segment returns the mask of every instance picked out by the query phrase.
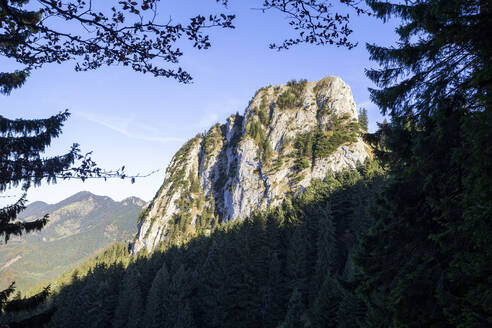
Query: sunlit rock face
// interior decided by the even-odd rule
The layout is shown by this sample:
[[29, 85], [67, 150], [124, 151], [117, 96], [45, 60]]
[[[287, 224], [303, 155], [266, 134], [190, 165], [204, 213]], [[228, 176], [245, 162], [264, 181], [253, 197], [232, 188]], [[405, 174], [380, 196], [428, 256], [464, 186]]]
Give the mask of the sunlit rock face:
[[213, 126], [206, 134], [198, 135], [189, 141], [176, 153], [167, 169], [164, 182], [151, 203], [140, 219], [139, 230], [132, 249], [134, 253], [143, 249], [154, 250], [160, 242], [177, 235], [177, 231], [184, 234], [199, 230], [206, 232], [218, 222], [245, 218], [254, 211], [278, 205], [288, 196], [300, 193], [315, 179], [322, 179], [328, 174], [333, 174], [345, 168], [354, 168], [369, 156], [369, 149], [361, 139], [358, 126], [356, 106], [349, 86], [338, 77], [328, 77], [316, 82], [300, 81], [274, 87], [270, 86], [260, 89], [250, 102], [243, 115], [231, 115], [225, 123]]

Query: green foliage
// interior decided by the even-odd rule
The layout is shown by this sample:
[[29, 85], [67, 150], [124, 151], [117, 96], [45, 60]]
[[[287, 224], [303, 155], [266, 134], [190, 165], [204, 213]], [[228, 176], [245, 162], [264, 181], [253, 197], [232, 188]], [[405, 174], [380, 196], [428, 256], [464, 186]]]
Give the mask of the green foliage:
[[271, 146], [270, 142], [266, 139], [263, 143], [261, 149], [262, 147], [263, 160], [266, 164], [270, 162], [272, 158], [274, 151], [272, 147]]
[[170, 280], [167, 266], [164, 262], [162, 266], [156, 274], [152, 282], [146, 302], [144, 314], [143, 327], [156, 328], [162, 327], [162, 323], [165, 322], [168, 314], [169, 301], [167, 296], [169, 287]]
[[305, 169], [310, 167], [311, 163], [307, 158], [297, 158], [293, 166], [296, 171], [301, 171]]
[[[55, 286], [61, 286], [52, 300], [58, 308], [50, 327], [61, 327], [68, 325], [75, 328], [90, 325], [94, 317], [84, 312], [99, 307], [100, 299], [89, 296], [96, 293], [100, 281], [106, 281], [108, 294], [104, 297], [111, 301], [101, 307], [108, 315], [100, 318], [100, 325], [134, 324], [133, 316], [151, 328], [157, 321], [165, 327], [183, 326], [210, 327], [276, 327], [282, 324], [297, 328], [300, 321], [303, 325], [336, 320], [337, 306], [327, 302], [334, 299], [344, 299], [342, 294], [328, 294], [339, 280], [346, 284], [350, 277], [345, 274], [349, 255], [357, 244], [359, 227], [360, 213], [365, 213], [383, 182], [382, 172], [377, 164], [369, 164], [355, 172], [349, 171], [316, 182], [301, 195], [263, 213], [257, 213], [245, 220], [216, 225], [209, 236], [199, 235], [185, 242], [178, 238], [163, 245], [152, 254], [130, 258], [125, 250], [112, 249], [80, 268], [75, 278], [71, 279], [72, 274], [66, 274], [62, 282], [55, 282]], [[143, 303], [130, 311], [133, 319], [129, 319], [130, 307], [136, 299]], [[207, 220], [208, 210], [203, 210], [201, 220]], [[327, 277], [332, 278], [323, 290], [322, 286]], [[324, 312], [331, 307], [330, 314], [327, 320]], [[69, 318], [77, 312], [77, 321]], [[339, 293], [349, 293], [344, 288]]]
[[163, 186], [171, 186], [168, 191], [168, 195], [178, 188], [186, 189], [189, 185], [190, 182], [189, 179], [185, 179], [186, 171], [186, 166], [185, 164], [188, 158], [191, 148], [195, 146], [197, 142], [200, 142], [202, 136], [196, 136], [188, 141], [184, 146], [182, 146], [174, 156], [171, 162], [171, 164], [166, 170], [166, 176], [168, 177], [164, 182]]
[[144, 302], [139, 284], [138, 270], [134, 269], [130, 269], [124, 276], [124, 278], [121, 284], [117, 308], [116, 306], [113, 323], [113, 327], [118, 328], [137, 328], [143, 316], [144, 307]]
[[[47, 119], [35, 120], [11, 120], [0, 116], [0, 137], [2, 141], [0, 152], [0, 192], [4, 192], [7, 188], [19, 186], [24, 193], [32, 186], [40, 185], [42, 181], [52, 182], [65, 173], [68, 179], [75, 173], [70, 170], [80, 152], [75, 144], [67, 154], [43, 159], [41, 156], [52, 142], [61, 132], [61, 128], [70, 114], [66, 111]], [[25, 208], [26, 199], [24, 194], [15, 203], [0, 209], [0, 236], [6, 244], [11, 236], [17, 236], [41, 230], [48, 222], [47, 217], [38, 218], [29, 222], [16, 220], [17, 215]]]
[[297, 151], [294, 169], [298, 171], [301, 171], [311, 166], [311, 162], [318, 158], [325, 158], [329, 156], [337, 150], [342, 144], [356, 142], [359, 131], [359, 126], [356, 122], [348, 120], [348, 117], [340, 117], [333, 115], [330, 121], [332, 125], [328, 131], [324, 131], [320, 127], [300, 135], [296, 139], [294, 143], [294, 147]]
[[211, 128], [205, 136], [204, 138], [203, 145], [204, 152], [207, 156], [211, 154], [218, 148], [218, 144], [222, 141], [221, 124], [218, 123]]
[[285, 273], [291, 289], [295, 289], [302, 294], [306, 295], [307, 288], [308, 266], [308, 246], [306, 238], [308, 235], [306, 229], [306, 224], [302, 224], [296, 225], [297, 222], [292, 222], [293, 227], [293, 231], [289, 239], [289, 244], [287, 248], [286, 261], [286, 271]]
[[313, 132], [308, 132], [298, 136], [295, 141], [294, 144], [295, 149], [298, 151], [298, 156], [301, 157], [311, 158], [313, 155], [313, 149], [315, 141], [314, 139], [315, 137]]
[[259, 108], [255, 108], [255, 112], [258, 116], [260, 123], [265, 126], [268, 126], [269, 124], [270, 119], [269, 115], [269, 106], [268, 99], [266, 95], [263, 95], [261, 101], [260, 106]]
[[[5, 95], [22, 86], [32, 71], [46, 64], [78, 60], [75, 67], [77, 71], [96, 69], [103, 64], [111, 65], [117, 63], [132, 67], [134, 71], [146, 73], [151, 72], [154, 76], [171, 77], [185, 83], [190, 81], [191, 76], [180, 68], [174, 71], [153, 62], [159, 56], [164, 62], [176, 63], [182, 52], [169, 49], [170, 43], [176, 41], [183, 35], [194, 38], [193, 44], [199, 48], [209, 48], [210, 42], [200, 31], [209, 21], [212, 25], [232, 28], [233, 15], [210, 16], [208, 20], [199, 15], [188, 24], [164, 25], [154, 23], [152, 17], [155, 7], [146, 0], [136, 9], [136, 3], [122, 1], [107, 15], [102, 11], [95, 11], [90, 3], [79, 0], [77, 4], [52, 1], [43, 3], [27, 0], [7, 0], [0, 3], [0, 52], [2, 59], [13, 60], [21, 69], [11, 72], [0, 72], [0, 93]], [[45, 157], [45, 152], [54, 139], [60, 135], [61, 129], [70, 114], [66, 111], [45, 119], [22, 119], [10, 120], [0, 115], [0, 193], [8, 188], [17, 187], [25, 193], [31, 186], [39, 186], [41, 182], [56, 183], [57, 178], [64, 179], [79, 178], [83, 181], [90, 177], [105, 178], [111, 177], [126, 178], [123, 169], [107, 172], [98, 167], [89, 155], [82, 155], [77, 144], [73, 144], [68, 152], [59, 156]], [[47, 214], [30, 221], [17, 220], [16, 216], [25, 208], [26, 199], [24, 194], [14, 203], [0, 209], [0, 236], [6, 244], [11, 236], [20, 236], [41, 230], [48, 223]], [[51, 310], [11, 325], [18, 327], [41, 325], [40, 321], [49, 317]], [[8, 300], [14, 291], [12, 283], [8, 289], [0, 292], [0, 314], [9, 309]], [[134, 24], [128, 17], [136, 14], [146, 20], [146, 24]], [[168, 42], [147, 42], [156, 38], [165, 38]], [[20, 307], [21, 301], [16, 299], [16, 308]], [[82, 30], [72, 29], [73, 26], [82, 26]], [[58, 24], [61, 20], [68, 24]], [[80, 162], [80, 166], [75, 166], [75, 162]], [[24, 303], [29, 307], [29, 299]]]
[[321, 286], [326, 276], [328, 276], [335, 270], [334, 265], [336, 259], [332, 250], [335, 248], [336, 238], [335, 231], [336, 233], [336, 228], [334, 224], [334, 219], [329, 205], [327, 204], [324, 208], [321, 207], [314, 212], [318, 215], [318, 226], [316, 246], [317, 251], [315, 279], [313, 281], [317, 286]]
[[282, 110], [294, 108], [302, 106], [302, 95], [307, 84], [307, 80], [300, 80], [298, 83], [295, 79], [287, 83], [287, 89], [282, 93], [278, 96], [276, 104]]
[[267, 138], [261, 122], [257, 120], [253, 120], [248, 124], [246, 129], [248, 134], [255, 142], [258, 146], [258, 152], [257, 156], [259, 156], [265, 163], [267, 165], [269, 164], [274, 153], [274, 151], [270, 143]]
[[192, 171], [190, 174], [190, 181], [191, 179], [190, 186], [190, 191], [193, 193], [199, 193], [201, 189], [201, 188], [198, 176], [195, 171]]
[[[2, 40], [2, 57], [10, 59], [23, 66], [22, 70], [11, 73], [0, 73], [0, 91], [7, 93], [23, 84], [30, 71], [51, 63], [59, 63], [76, 60], [75, 71], [84, 71], [96, 69], [104, 65], [120, 64], [131, 67], [135, 72], [150, 73], [155, 76], [175, 79], [188, 84], [191, 80], [190, 74], [178, 66], [171, 68], [162, 64], [176, 64], [182, 55], [181, 51], [175, 51], [177, 42], [185, 35], [197, 49], [206, 49], [210, 47], [210, 37], [202, 32], [212, 26], [226, 28], [233, 28], [234, 15], [223, 14], [206, 17], [199, 15], [190, 18], [188, 23], [177, 22], [162, 24], [152, 21], [156, 12], [155, 5], [150, 1], [143, 1], [139, 4], [133, 1], [124, 1], [114, 6], [110, 12], [96, 10], [90, 3], [82, 2], [70, 7], [68, 12], [64, 4], [60, 2], [37, 3], [29, 0], [13, 0], [2, 3], [0, 21]], [[130, 20], [137, 14], [146, 24], [134, 25]], [[167, 42], [147, 42], [161, 37]], [[87, 36], [88, 29], [94, 33]], [[78, 25], [80, 29], [70, 28]], [[65, 20], [67, 24], [58, 24]], [[163, 61], [156, 61], [158, 57]], [[131, 29], [131, 33], [126, 32]]]
[[247, 132], [249, 135], [257, 144], [261, 144], [265, 138], [265, 133], [261, 124], [258, 120], [251, 120], [253, 121], [249, 122], [246, 128]]
[[303, 327], [304, 323], [302, 317], [304, 311], [304, 307], [301, 294], [297, 288], [292, 292], [292, 294], [289, 301], [288, 308], [285, 320], [278, 328], [290, 328]]
[[315, 289], [318, 292], [316, 300], [313, 307], [312, 321], [314, 327], [320, 327], [333, 328], [337, 327], [337, 319], [338, 309], [343, 296], [343, 291], [336, 278], [326, 274], [320, 288]]
[[193, 316], [192, 310], [191, 309], [188, 303], [186, 301], [183, 308], [180, 308], [176, 322], [174, 326], [176, 328], [195, 328], [196, 326]]
[[360, 128], [364, 131], [367, 132], [368, 130], [368, 120], [367, 109], [363, 107], [361, 109], [360, 107], [358, 119]]
[[207, 229], [212, 227], [214, 223], [214, 217], [215, 219], [214, 212], [214, 206], [209, 206], [211, 207], [207, 207], [203, 208], [201, 214], [197, 216], [197, 218], [196, 227], [198, 231], [202, 231], [203, 229]]
[[490, 40], [492, 5], [490, 1], [461, 1], [428, 0], [395, 4], [384, 1], [369, 1], [376, 15], [382, 18], [396, 17], [402, 19], [397, 31], [401, 42], [391, 47], [367, 46], [372, 58], [380, 63], [382, 67], [368, 71], [368, 75], [381, 89], [371, 90], [371, 97], [385, 114], [390, 114], [391, 122], [382, 126], [374, 141], [381, 148], [379, 155], [390, 170], [391, 179], [385, 188], [373, 211], [374, 222], [354, 259], [362, 270], [358, 289], [369, 308], [367, 317], [373, 325], [400, 327], [485, 327], [491, 325], [492, 311], [492, 270], [490, 264], [492, 260], [492, 190], [490, 186], [492, 167], [492, 116], [491, 112], [492, 96], [491, 43], [482, 40]]
[[338, 310], [336, 318], [337, 326], [339, 328], [358, 328], [362, 325], [360, 323], [364, 317], [365, 311], [364, 304], [360, 298], [356, 295], [351, 292], [344, 292], [342, 298], [338, 304]]
[[[117, 241], [130, 240], [136, 231], [135, 219], [142, 208], [130, 199], [125, 202], [116, 202], [107, 197], [93, 195], [85, 191], [74, 195], [56, 204], [51, 205], [43, 204], [34, 207], [28, 206], [26, 210], [20, 214], [19, 219], [30, 220], [36, 217], [41, 217], [46, 213], [50, 213], [58, 219], [39, 232], [25, 236], [21, 240], [12, 242], [2, 246], [0, 250], [0, 263], [6, 263], [19, 254], [23, 254], [8, 267], [3, 270], [0, 276], [0, 288], [9, 284], [14, 277], [16, 281], [16, 285], [20, 291], [25, 292], [58, 277], [64, 272], [78, 266], [104, 248]], [[40, 257], [45, 261], [39, 261]]]

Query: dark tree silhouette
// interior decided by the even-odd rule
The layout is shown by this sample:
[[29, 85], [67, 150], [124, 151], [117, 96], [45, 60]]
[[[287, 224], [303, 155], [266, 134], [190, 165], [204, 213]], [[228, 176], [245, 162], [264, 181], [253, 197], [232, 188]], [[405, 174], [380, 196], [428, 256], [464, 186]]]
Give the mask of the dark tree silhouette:
[[[0, 0], [0, 55], [16, 62], [21, 68], [12, 72], [0, 72], [0, 93], [7, 95], [23, 85], [30, 73], [46, 64], [74, 61], [76, 72], [96, 69], [104, 65], [120, 64], [131, 67], [134, 71], [153, 74], [158, 77], [173, 78], [182, 83], [190, 83], [193, 77], [177, 64], [183, 53], [177, 45], [178, 40], [187, 39], [196, 49], [207, 49], [212, 45], [209, 36], [206, 32], [209, 28], [234, 28], [233, 21], [235, 16], [221, 13], [208, 15], [202, 14], [192, 17], [185, 23], [175, 22], [170, 18], [159, 15], [158, 0], [121, 0], [103, 4], [90, 0], [61, 1], [57, 0]], [[45, 183], [55, 183], [57, 179], [118, 178], [127, 177], [123, 169], [108, 172], [98, 167], [89, 154], [82, 154], [77, 143], [65, 154], [43, 159], [42, 154], [54, 138], [59, 136], [69, 113], [65, 111], [49, 118], [37, 120], [23, 119], [13, 120], [0, 116], [0, 192], [4, 193], [8, 188], [20, 186], [25, 193], [31, 186]], [[321, 0], [274, 0], [263, 2], [259, 9], [263, 11], [278, 10], [289, 17], [289, 23], [298, 35], [283, 42], [279, 45], [271, 44], [271, 48], [281, 50], [300, 43], [329, 44], [351, 48], [356, 45], [346, 39], [352, 32], [348, 26], [349, 16], [329, 12], [330, 6]], [[16, 220], [17, 214], [25, 208], [26, 199], [24, 194], [17, 202], [0, 210], [0, 235], [6, 243], [13, 234], [17, 236], [41, 229], [48, 221], [48, 216], [29, 222]], [[16, 300], [15, 304], [7, 301], [14, 291], [14, 283], [0, 294], [0, 311], [17, 311], [30, 308], [42, 302], [48, 293], [48, 289], [29, 299]], [[359, 13], [365, 12], [352, 0], [339, 0]], [[26, 320], [23, 325], [37, 324], [47, 316], [40, 315]], [[226, 6], [229, 0], [215, 0], [221, 5]]]
[[374, 209], [375, 222], [355, 258], [363, 273], [359, 288], [369, 307], [367, 326], [485, 327], [490, 324], [492, 305], [487, 300], [492, 298], [491, 270], [492, 254], [491, 214], [492, 204], [492, 161], [492, 110], [492, 46], [489, 35], [492, 28], [492, 2], [484, 0], [427, 0], [410, 2], [368, 1], [379, 18], [399, 17], [403, 20], [397, 31], [401, 39], [396, 47], [367, 46], [371, 57], [381, 65], [380, 69], [368, 70], [367, 75], [380, 87], [371, 91], [371, 97], [384, 114], [389, 113], [391, 120], [379, 135], [385, 147], [379, 151], [381, 157], [390, 168], [391, 179]]

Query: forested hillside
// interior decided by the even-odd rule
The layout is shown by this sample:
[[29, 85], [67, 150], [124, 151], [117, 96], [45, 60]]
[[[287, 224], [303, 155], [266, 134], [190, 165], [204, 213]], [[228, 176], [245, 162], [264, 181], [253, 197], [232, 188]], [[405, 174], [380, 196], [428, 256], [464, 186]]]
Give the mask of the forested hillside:
[[[168, 328], [257, 327], [295, 328], [299, 327], [368, 328], [475, 328], [492, 327], [492, 76], [492, 0], [365, 1], [370, 11], [356, 7], [358, 2], [342, 0], [359, 14], [367, 13], [382, 20], [397, 19], [399, 41], [394, 45], [366, 44], [370, 58], [379, 65], [366, 70], [367, 77], [375, 84], [370, 89], [371, 100], [388, 119], [373, 134], [361, 129], [355, 117], [355, 105], [345, 95], [333, 101], [326, 89], [302, 80], [260, 89], [243, 116], [238, 114], [191, 140], [176, 154], [166, 174], [166, 179], [150, 206], [140, 215], [139, 230], [133, 244], [118, 243], [51, 283], [51, 293], [41, 288], [25, 299], [15, 297], [12, 286], [0, 292], [1, 324], [15, 322], [11, 327], [32, 326], [31, 322], [42, 322], [44, 327], [164, 327]], [[25, 183], [24, 190], [67, 171], [79, 153], [75, 146], [67, 156], [54, 158], [58, 165], [34, 165], [53, 137], [57, 137], [67, 112], [49, 120], [32, 122], [3, 120], [4, 147], [11, 152], [2, 160], [12, 166], [0, 180], [0, 190], [11, 184]], [[276, 8], [290, 16], [290, 23], [301, 36], [270, 47], [284, 49], [299, 43], [323, 44], [353, 45], [329, 28], [348, 21], [348, 16], [323, 17], [330, 11], [324, 0], [265, 1], [263, 11]], [[47, 224], [43, 219], [26, 224], [14, 220], [24, 206], [24, 195], [17, 203], [0, 211], [0, 232], [6, 237], [35, 232]], [[7, 76], [4, 94], [24, 83], [27, 72]], [[348, 117], [329, 104], [346, 99], [352, 114]], [[83, 167], [91, 169], [82, 178], [102, 176], [89, 157]], [[126, 66], [134, 48], [126, 48], [118, 55]], [[6, 26], [38, 19], [42, 16], [25, 15]], [[141, 13], [132, 1], [122, 3], [135, 14]], [[50, 125], [54, 127], [43, 137], [39, 124]], [[168, 36], [173, 42], [181, 32], [171, 28]], [[24, 143], [30, 133], [36, 135], [30, 145]], [[93, 17], [104, 28], [103, 14]], [[115, 35], [110, 28], [102, 32], [101, 36]], [[286, 134], [274, 133], [279, 125]], [[7, 46], [20, 39], [6, 39]], [[143, 37], [145, 47], [153, 45]], [[331, 165], [339, 158], [343, 165]], [[123, 13], [114, 18], [124, 21]], [[11, 130], [21, 135], [12, 138]], [[345, 25], [346, 36], [352, 31]], [[191, 26], [205, 22], [198, 19]], [[119, 171], [108, 176], [122, 176]], [[186, 33], [193, 40], [193, 31]]]
[[15, 237], [0, 249], [0, 288], [7, 287], [14, 279], [19, 290], [25, 292], [36, 286], [56, 278], [64, 272], [74, 268], [114, 242], [130, 240], [136, 232], [136, 220], [145, 203], [136, 197], [130, 197], [118, 203], [108, 197], [95, 195], [88, 192], [79, 192], [56, 204], [48, 204], [41, 202], [31, 203], [17, 218], [29, 221], [49, 213], [49, 222], [43, 230], [21, 237]]
[[258, 212], [245, 220], [220, 224], [209, 237], [202, 233], [181, 243], [162, 243], [154, 253], [130, 257], [124, 244], [115, 245], [76, 270], [66, 274], [54, 283], [56, 292], [52, 300], [56, 310], [49, 327], [278, 327], [300, 327], [306, 324], [315, 327], [353, 327], [364, 314], [364, 306], [354, 293], [354, 282], [357, 272], [350, 257], [358, 247], [361, 234], [366, 232], [371, 223], [368, 211], [384, 181], [383, 171], [375, 161], [368, 161], [356, 170], [346, 170], [334, 176], [330, 174], [323, 180], [317, 180], [299, 197], [285, 201], [282, 205], [262, 213]]

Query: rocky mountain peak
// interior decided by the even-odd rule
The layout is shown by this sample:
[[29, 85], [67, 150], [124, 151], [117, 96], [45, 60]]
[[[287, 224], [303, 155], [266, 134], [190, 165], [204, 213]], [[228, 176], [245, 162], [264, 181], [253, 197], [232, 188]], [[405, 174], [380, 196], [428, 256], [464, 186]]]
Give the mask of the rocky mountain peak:
[[134, 205], [141, 207], [144, 207], [146, 203], [145, 201], [135, 196], [130, 196], [120, 201], [121, 204], [125, 206]]
[[360, 137], [356, 106], [349, 86], [338, 77], [327, 77], [317, 82], [292, 81], [284, 85], [264, 87], [258, 90], [242, 115], [237, 114], [229, 117], [224, 124], [216, 124], [206, 133], [198, 135], [189, 141], [176, 153], [167, 169], [164, 182], [151, 203], [143, 213], [139, 225], [139, 231], [133, 247], [134, 253], [144, 248], [151, 252], [161, 241], [196, 231], [206, 231], [221, 221], [245, 218], [254, 211], [278, 205], [288, 196], [302, 192], [315, 179], [323, 179], [326, 175], [363, 162], [369, 155], [368, 148]]

